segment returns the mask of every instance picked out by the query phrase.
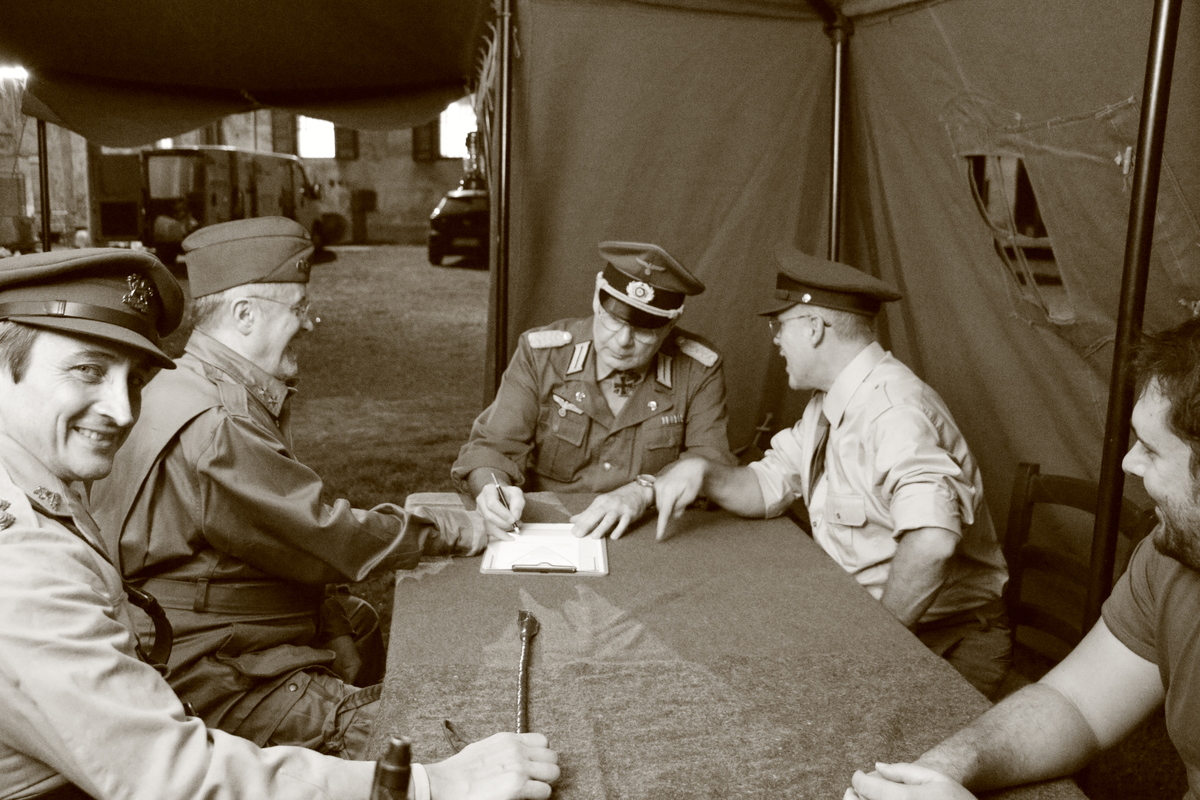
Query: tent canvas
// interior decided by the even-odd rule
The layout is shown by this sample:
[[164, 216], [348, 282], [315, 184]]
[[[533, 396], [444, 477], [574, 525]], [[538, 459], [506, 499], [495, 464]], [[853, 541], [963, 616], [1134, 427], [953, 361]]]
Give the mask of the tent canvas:
[[[1153, 3], [1116, 0], [942, 0], [871, 11], [855, 18], [849, 58], [849, 130], [842, 260], [894, 282], [906, 297], [885, 312], [884, 341], [945, 397], [982, 465], [992, 511], [1002, 521], [1016, 462], [1037, 461], [1048, 471], [1098, 478], [1129, 201], [1129, 151], [1135, 144]], [[821, 255], [826, 247], [831, 46], [819, 21], [775, 14], [718, 14], [680, 4], [520, 0], [514, 97], [510, 339], [528, 326], [587, 311], [599, 240], [654, 240], [674, 253], [709, 285], [705, 294], [690, 302], [682, 324], [714, 340], [726, 355], [732, 441], [745, 444], [767, 410], [779, 421], [795, 419], [802, 399], [782, 388], [785, 380], [766, 327], [754, 315], [773, 287], [772, 246], [782, 241]], [[1200, 13], [1185, 5], [1179, 36], [1145, 321], [1148, 330], [1182, 321], [1200, 298], [1200, 159], [1193, 145], [1200, 83]], [[972, 156], [1010, 155], [1022, 159], [1051, 243], [1062, 287], [1025, 286], [997, 251], [997, 241], [971, 193]]]

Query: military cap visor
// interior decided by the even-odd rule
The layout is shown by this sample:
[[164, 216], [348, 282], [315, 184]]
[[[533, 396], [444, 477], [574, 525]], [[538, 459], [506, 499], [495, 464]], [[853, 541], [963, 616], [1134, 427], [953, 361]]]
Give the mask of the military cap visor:
[[198, 297], [216, 293], [237, 286], [255, 283], [305, 283], [309, 281], [311, 266], [309, 259], [314, 247], [307, 231], [296, 221], [283, 217], [260, 217], [233, 221], [204, 227], [189, 235], [182, 243], [192, 296]]
[[184, 302], [182, 290], [168, 270], [157, 259], [145, 252], [108, 248], [89, 248], [10, 257], [0, 261], [0, 318], [48, 330], [89, 337], [132, 348], [151, 357], [160, 367], [173, 368], [174, 364], [161, 347], [161, 338], [175, 330], [181, 320]]
[[605, 266], [599, 277], [601, 305], [611, 314], [636, 327], [649, 328], [661, 328], [680, 316], [686, 297], [704, 292], [704, 285], [662, 248], [653, 244], [625, 242], [602, 242], [599, 247]]
[[901, 299], [901, 294], [884, 282], [852, 266], [819, 258], [788, 247], [776, 249], [775, 256], [778, 267], [773, 297], [776, 302], [758, 314], [762, 316], [773, 316], [797, 305], [811, 305], [869, 316], [877, 315], [883, 303]]

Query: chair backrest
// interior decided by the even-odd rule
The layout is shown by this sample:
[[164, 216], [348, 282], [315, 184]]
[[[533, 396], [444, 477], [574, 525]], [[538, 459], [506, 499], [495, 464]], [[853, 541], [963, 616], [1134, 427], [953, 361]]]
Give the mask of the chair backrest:
[[[1041, 504], [1073, 508], [1095, 516], [1099, 487], [1085, 480], [1065, 476], [1040, 474], [1039, 464], [1022, 462], [1018, 467], [1013, 486], [1004, 545], [1010, 575], [1004, 598], [1009, 617], [1015, 645], [1019, 627], [1026, 626], [1053, 637], [1070, 649], [1083, 637], [1083, 605], [1073, 608], [1063, 608], [1061, 603], [1048, 602], [1046, 597], [1032, 597], [1025, 593], [1027, 573], [1035, 571], [1043, 574], [1049, 582], [1086, 595], [1091, 567], [1088, 563], [1046, 542], [1030, 542], [1035, 507]], [[1153, 531], [1156, 521], [1153, 509], [1145, 507], [1127, 497], [1124, 501], [1118, 526], [1120, 536], [1132, 545]], [[1122, 562], [1117, 568], [1118, 574], [1125, 567]]]

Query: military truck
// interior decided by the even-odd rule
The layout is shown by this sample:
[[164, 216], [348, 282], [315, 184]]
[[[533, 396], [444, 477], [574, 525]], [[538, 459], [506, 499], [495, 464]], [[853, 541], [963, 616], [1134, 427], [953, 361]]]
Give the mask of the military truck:
[[99, 246], [138, 241], [150, 248], [167, 264], [173, 263], [187, 234], [200, 227], [230, 220], [263, 216], [284, 216], [296, 220], [310, 232], [318, 251], [342, 238], [348, 225], [345, 218], [323, 200], [320, 186], [310, 181], [298, 156], [262, 152], [224, 146], [190, 146], [125, 152], [105, 152], [89, 146], [89, 179], [92, 245]]

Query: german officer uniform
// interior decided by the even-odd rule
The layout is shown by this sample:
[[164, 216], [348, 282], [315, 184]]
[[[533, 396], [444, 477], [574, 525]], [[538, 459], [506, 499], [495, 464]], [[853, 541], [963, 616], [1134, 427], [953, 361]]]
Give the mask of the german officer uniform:
[[[639, 474], [656, 473], [686, 453], [729, 464], [734, 462], [728, 446], [723, 369], [718, 352], [702, 337], [677, 329], [671, 331], [643, 373], [630, 379], [599, 373], [593, 339], [594, 317], [558, 321], [523, 334], [493, 402], [476, 420], [451, 472], [461, 488], [472, 471], [484, 467], [506, 475], [510, 482], [530, 490], [604, 493], [631, 482]], [[605, 264], [598, 280], [599, 303], [606, 312], [636, 328], [661, 328], [681, 316], [685, 298], [703, 291], [703, 285], [663, 249], [652, 244], [605, 242], [599, 246]], [[604, 392], [624, 393], [620, 413], [613, 414]]]
[[[121, 577], [87, 509], [82, 485], [64, 483], [32, 452], [0, 428], [0, 796], [75, 798], [155, 797], [270, 798], [364, 798], [370, 785], [372, 764], [347, 762], [292, 748], [275, 751], [268, 761], [251, 742], [204, 727], [199, 720], [187, 717], [181, 703], [156, 670], [142, 658], [131, 626], [135, 616]], [[179, 324], [184, 295], [165, 267], [149, 254], [121, 249], [84, 249], [18, 256], [0, 260], [0, 319], [85, 340], [96, 340], [144, 353], [165, 369], [172, 368], [160, 341]]]

